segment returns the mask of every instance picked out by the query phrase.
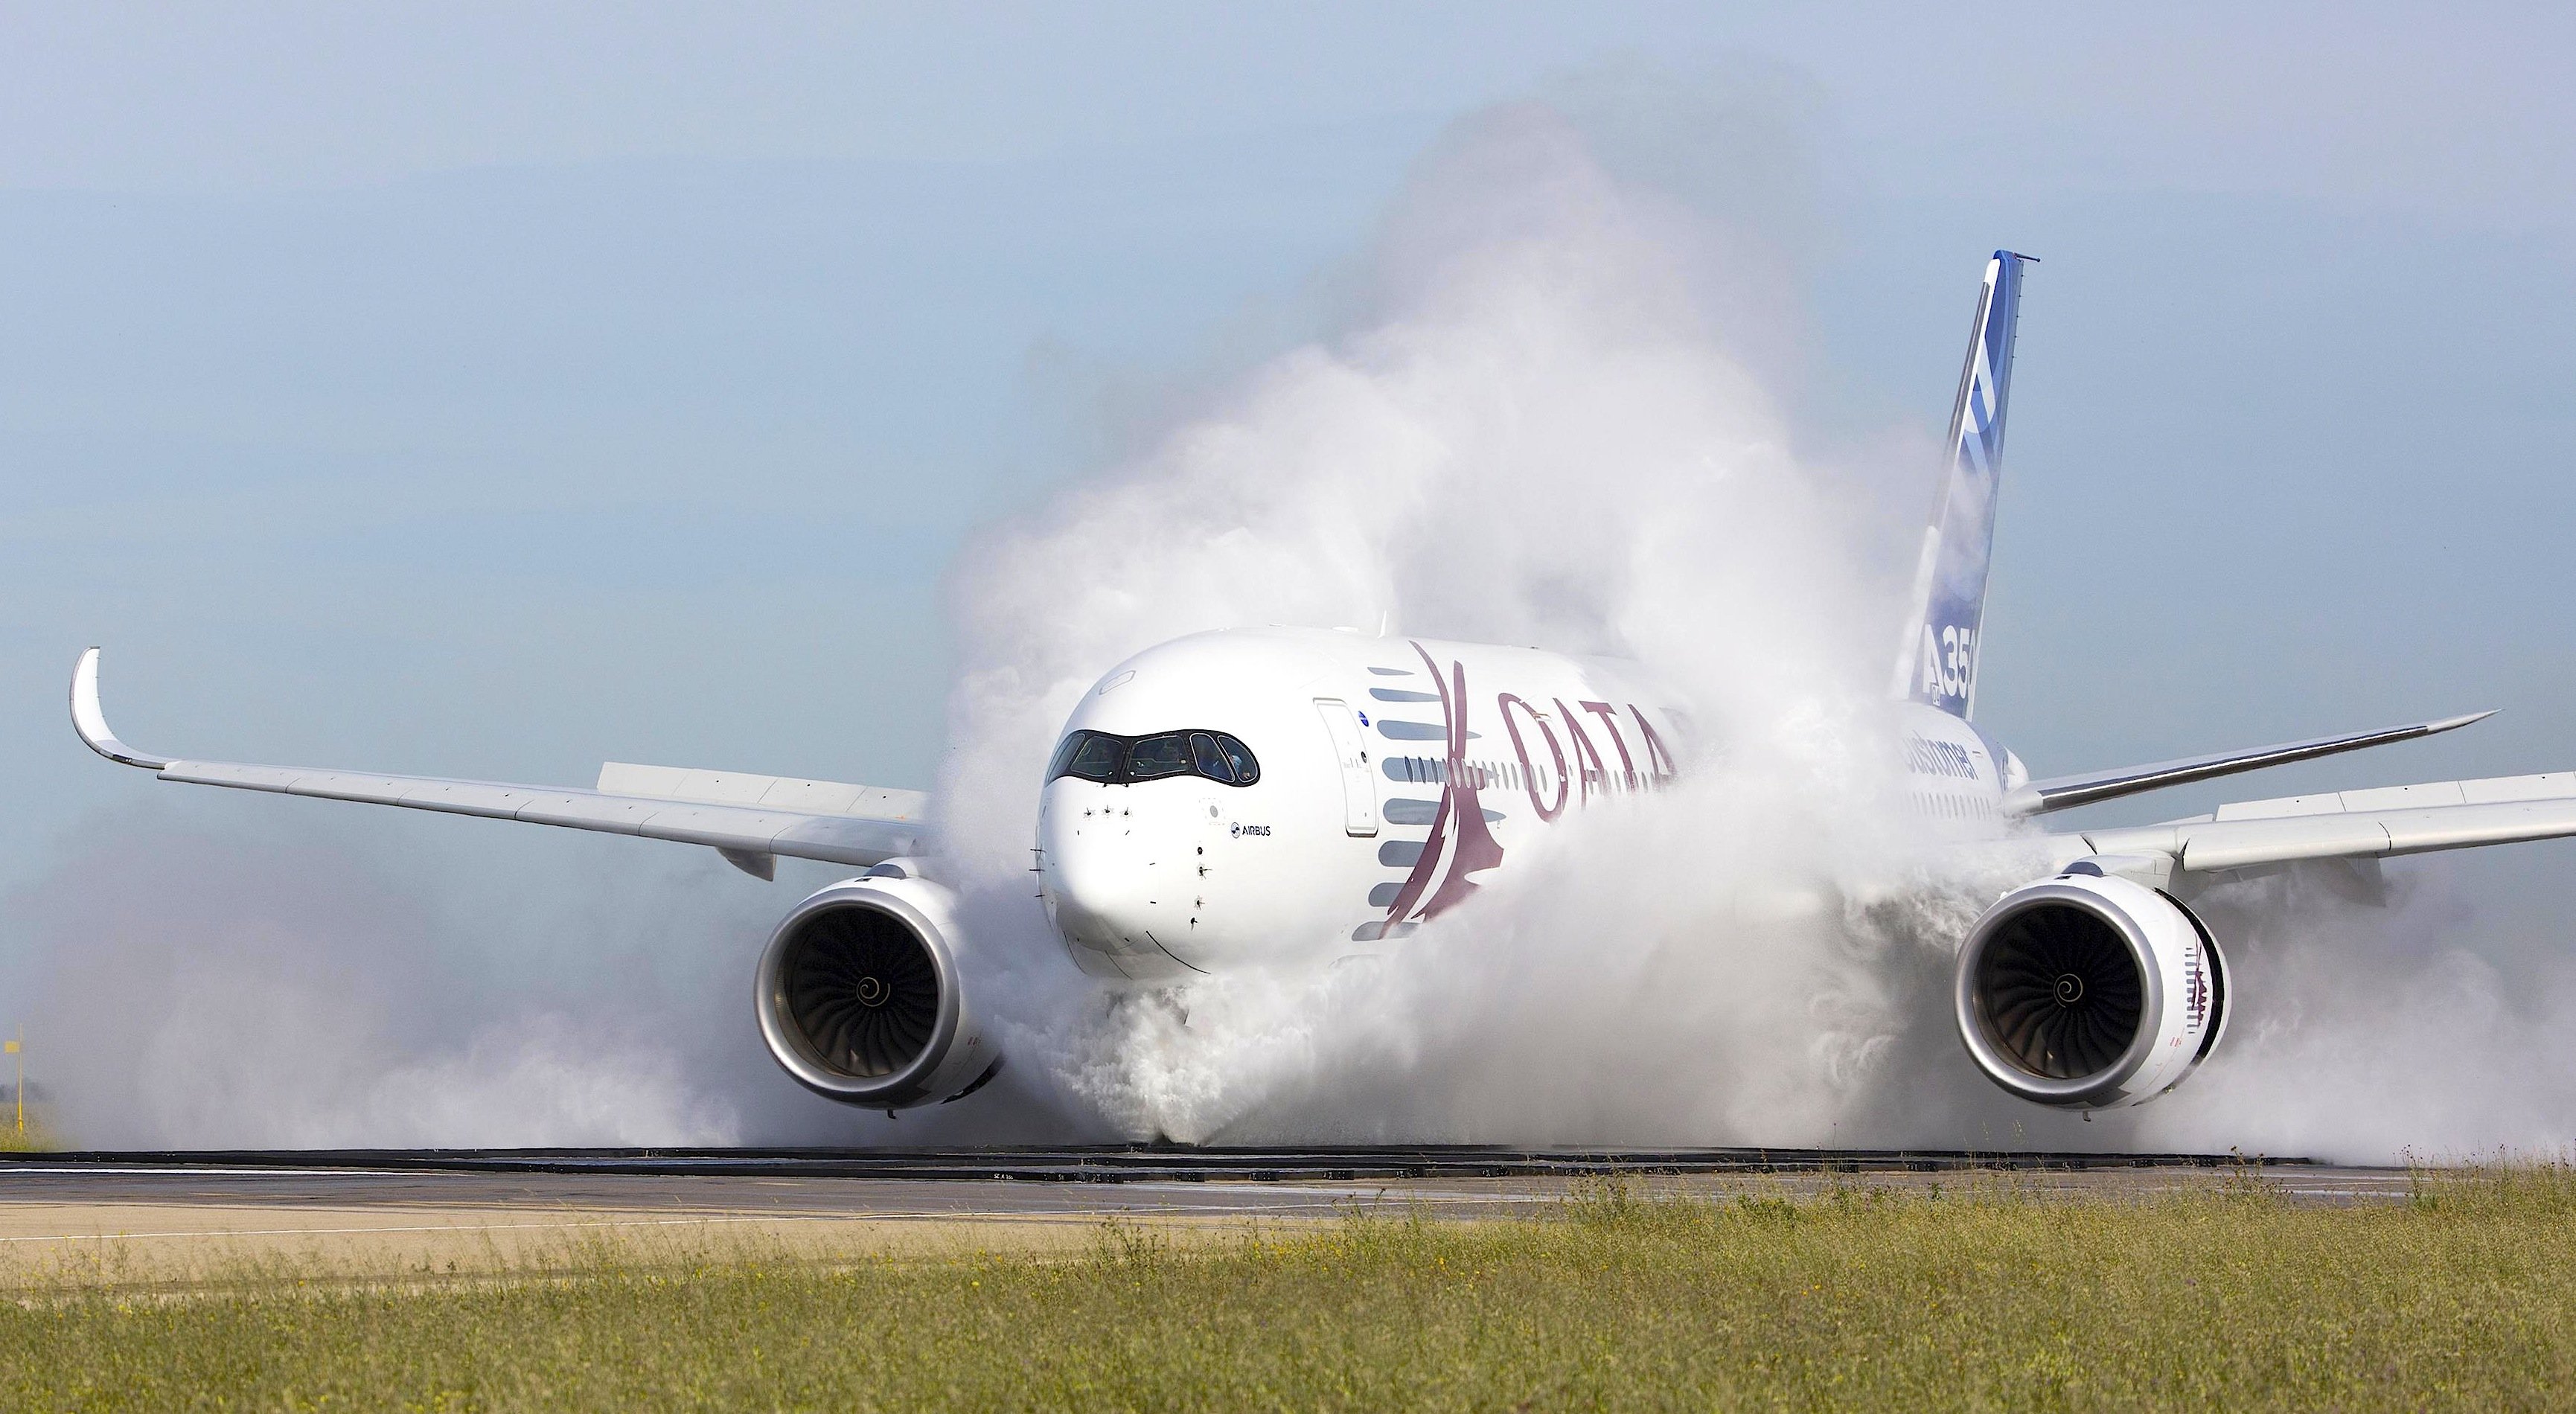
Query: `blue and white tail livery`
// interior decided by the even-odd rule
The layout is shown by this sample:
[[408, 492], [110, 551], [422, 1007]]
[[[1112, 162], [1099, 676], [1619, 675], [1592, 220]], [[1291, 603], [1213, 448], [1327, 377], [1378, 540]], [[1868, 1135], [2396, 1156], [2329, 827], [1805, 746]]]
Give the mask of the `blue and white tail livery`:
[[1988, 574], [2023, 264], [2033, 258], [1998, 249], [1988, 265], [1950, 423], [1951, 466], [1925, 536], [1909, 606], [1906, 637], [1895, 669], [1896, 695], [1967, 719], [1973, 712], [1980, 631]]

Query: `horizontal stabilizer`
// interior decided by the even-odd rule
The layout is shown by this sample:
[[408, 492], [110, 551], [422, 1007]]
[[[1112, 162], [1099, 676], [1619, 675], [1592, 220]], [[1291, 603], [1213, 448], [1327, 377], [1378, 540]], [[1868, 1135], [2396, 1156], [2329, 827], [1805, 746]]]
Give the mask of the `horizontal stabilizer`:
[[2494, 714], [2481, 712], [2427, 722], [2104, 771], [2033, 781], [2006, 794], [2001, 805], [2007, 816], [2024, 817], [2116, 799], [2140, 793], [2377, 746], [2422, 738], [2467, 726]]

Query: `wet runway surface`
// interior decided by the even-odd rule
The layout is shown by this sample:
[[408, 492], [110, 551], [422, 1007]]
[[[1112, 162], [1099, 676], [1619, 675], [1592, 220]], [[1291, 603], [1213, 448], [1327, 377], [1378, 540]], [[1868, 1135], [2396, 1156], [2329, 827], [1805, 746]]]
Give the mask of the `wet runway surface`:
[[1379, 1149], [1278, 1150], [1107, 1147], [1086, 1149], [329, 1151], [0, 1155], [0, 1280], [171, 1279], [246, 1261], [321, 1272], [458, 1272], [557, 1262], [574, 1247], [605, 1240], [805, 1254], [1071, 1251], [1099, 1240], [1108, 1221], [1202, 1234], [1308, 1226], [1363, 1212], [1462, 1221], [1540, 1215], [1604, 1176], [1625, 1176], [1641, 1191], [1798, 1196], [1844, 1189], [2004, 1188], [2045, 1197], [2124, 1197], [2259, 1184], [2297, 1202], [2339, 1206], [2404, 1200], [2412, 1182], [2405, 1170], [2333, 1167], [2300, 1160], [2241, 1162], [2232, 1156], [1912, 1153], [1878, 1151]]
[[1443, 1217], [1493, 1216], [1559, 1201], [1584, 1180], [1622, 1174], [1653, 1190], [1803, 1192], [1845, 1187], [1996, 1183], [2054, 1192], [2142, 1193], [2255, 1182], [2306, 1201], [2363, 1201], [2405, 1194], [2406, 1172], [2208, 1155], [1765, 1150], [1517, 1150], [1470, 1147], [1219, 1149], [1108, 1146], [1084, 1149], [271, 1151], [174, 1154], [81, 1153], [0, 1156], [0, 1206], [39, 1204], [607, 1209], [769, 1217], [903, 1218], [1328, 1215], [1358, 1205], [1403, 1204]]
[[1531, 1177], [1617, 1173], [1720, 1173], [2187, 1170], [2316, 1167], [2312, 1159], [2232, 1154], [1754, 1148], [1516, 1148], [1480, 1145], [1387, 1145], [1290, 1148], [1122, 1144], [1061, 1147], [892, 1148], [593, 1148], [100, 1151], [0, 1154], [0, 1174], [15, 1169], [280, 1169], [903, 1178], [1115, 1182], [1160, 1178], [1281, 1180], [1307, 1178]]

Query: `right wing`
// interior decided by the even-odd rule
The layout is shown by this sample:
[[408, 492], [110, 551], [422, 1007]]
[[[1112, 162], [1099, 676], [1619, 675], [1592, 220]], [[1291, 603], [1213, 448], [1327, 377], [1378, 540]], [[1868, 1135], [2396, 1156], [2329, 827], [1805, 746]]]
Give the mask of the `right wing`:
[[2000, 806], [2007, 816], [2021, 817], [2108, 801], [2130, 795], [2382, 745], [2428, 737], [2471, 725], [2494, 714], [2489, 711], [2365, 732], [2314, 738], [2262, 747], [2030, 782], [2006, 793]]
[[2368, 858], [2576, 836], [2576, 771], [2359, 790], [2228, 804], [2210, 815], [2149, 826], [2096, 830], [2056, 838], [2093, 855], [2164, 855], [2182, 870], [2210, 873], [2327, 858]]
[[100, 649], [92, 647], [79, 658], [71, 686], [71, 716], [83, 743], [109, 760], [155, 772], [165, 780], [410, 808], [624, 834], [714, 847], [728, 861], [760, 878], [772, 878], [777, 855], [865, 866], [917, 852], [925, 838], [928, 797], [923, 793], [826, 782], [609, 762], [592, 790], [156, 757], [128, 747], [107, 727], [97, 690]]

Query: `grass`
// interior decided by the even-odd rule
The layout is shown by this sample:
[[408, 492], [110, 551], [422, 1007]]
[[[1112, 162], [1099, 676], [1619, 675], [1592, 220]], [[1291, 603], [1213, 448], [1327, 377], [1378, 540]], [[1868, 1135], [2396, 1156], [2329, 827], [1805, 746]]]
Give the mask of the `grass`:
[[1999, 1185], [1911, 1195], [1855, 1189], [1812, 1200], [1659, 1198], [1623, 1185], [1596, 1186], [1541, 1220], [1462, 1224], [1363, 1216], [1294, 1236], [1250, 1230], [1195, 1240], [1112, 1224], [1079, 1256], [791, 1259], [777, 1253], [597, 1246], [485, 1277], [351, 1280], [273, 1268], [179, 1288], [94, 1279], [22, 1285], [0, 1308], [0, 1405], [10, 1408], [487, 1409], [777, 1408], [1526, 1409], [1786, 1406], [2077, 1409], [2203, 1406], [2378, 1408], [2561, 1406], [2576, 1380], [2576, 1169], [2526, 1166], [2420, 1178], [2412, 1202], [2351, 1210], [2293, 1207], [2251, 1184], [2154, 1200], [2064, 1200]]

